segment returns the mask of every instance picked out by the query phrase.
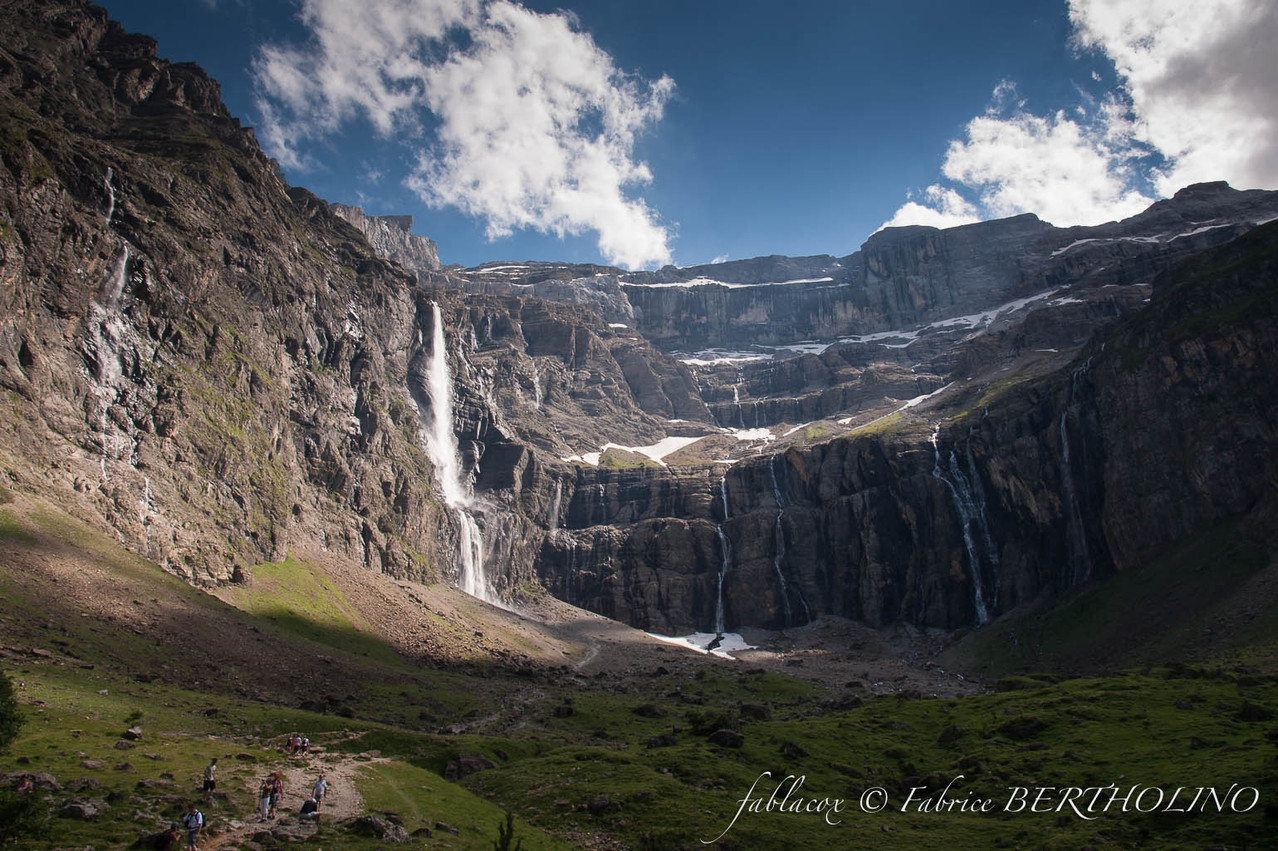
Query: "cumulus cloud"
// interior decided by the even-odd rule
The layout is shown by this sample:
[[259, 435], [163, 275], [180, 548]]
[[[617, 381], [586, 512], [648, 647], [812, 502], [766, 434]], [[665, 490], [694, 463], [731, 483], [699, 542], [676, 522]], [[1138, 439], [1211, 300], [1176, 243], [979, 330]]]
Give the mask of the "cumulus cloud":
[[602, 50], [564, 14], [541, 15], [508, 0], [388, 0], [353, 4], [340, 0], [303, 0], [302, 19], [313, 39], [305, 48], [270, 46], [261, 49], [255, 68], [266, 146], [286, 167], [307, 168], [310, 147], [354, 119], [364, 118], [382, 135], [401, 134], [429, 139], [418, 151], [407, 185], [431, 205], [455, 207], [486, 222], [490, 239], [524, 227], [562, 235], [596, 232], [600, 252], [612, 262], [631, 267], [670, 262], [669, 232], [653, 210], [627, 190], [651, 181], [650, 170], [633, 155], [637, 136], [660, 119], [674, 86], [669, 78], [645, 82], [622, 73]]
[[1129, 95], [1135, 119], [1133, 135], [1160, 151], [1170, 163], [1154, 175], [1158, 192], [1167, 195], [1189, 183], [1225, 179], [1242, 188], [1278, 187], [1278, 63], [1273, 45], [1278, 44], [1278, 5], [1270, 0], [1137, 0], [1071, 0], [1070, 13], [1079, 45], [1099, 50], [1112, 59]]
[[980, 221], [976, 207], [961, 196], [957, 191], [934, 184], [927, 187], [923, 194], [924, 202], [911, 200], [898, 209], [893, 218], [883, 223], [879, 228], [914, 225], [925, 225], [940, 228], [947, 228]]
[[995, 89], [990, 110], [967, 123], [963, 139], [949, 143], [941, 173], [953, 185], [928, 187], [925, 202], [909, 201], [885, 224], [922, 223], [945, 225], [957, 210], [987, 218], [1034, 212], [1057, 225], [1093, 224], [1130, 215], [1192, 182], [1224, 179], [1241, 188], [1278, 187], [1278, 63], [1273, 60], [1272, 44], [1278, 43], [1278, 5], [1268, 0], [1069, 0], [1076, 47], [1100, 52], [1113, 62], [1121, 85], [1099, 104], [1087, 99], [1072, 108], [1041, 116], [1028, 112], [1006, 80]]

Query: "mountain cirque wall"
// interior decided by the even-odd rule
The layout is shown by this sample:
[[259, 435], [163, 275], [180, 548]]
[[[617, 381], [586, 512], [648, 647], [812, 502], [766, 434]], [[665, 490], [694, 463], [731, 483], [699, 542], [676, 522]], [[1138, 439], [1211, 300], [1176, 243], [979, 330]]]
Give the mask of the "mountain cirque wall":
[[1137, 565], [1225, 518], [1242, 518], [1241, 531], [1273, 545], [1278, 476], [1278, 315], [1278, 224], [1267, 225], [1157, 277], [1153, 304], [1094, 340], [1071, 365], [1041, 378], [980, 385], [937, 412], [941, 421], [930, 434], [920, 423], [874, 429], [718, 469], [581, 469], [561, 528], [546, 538], [538, 565], [544, 582], [564, 599], [639, 626], [675, 634], [713, 628], [721, 579], [726, 625], [790, 626], [829, 613], [878, 625], [898, 621], [947, 629], [978, 624], [1027, 603], [1055, 599], [1074, 586]]

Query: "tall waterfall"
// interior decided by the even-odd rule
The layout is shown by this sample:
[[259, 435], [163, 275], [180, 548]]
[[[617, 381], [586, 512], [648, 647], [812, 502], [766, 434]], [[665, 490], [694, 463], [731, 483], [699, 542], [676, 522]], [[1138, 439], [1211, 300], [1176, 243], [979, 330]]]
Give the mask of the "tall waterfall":
[[[715, 631], [717, 635], [722, 635], [725, 631], [725, 612], [723, 590], [724, 580], [731, 567], [731, 551], [730, 544], [723, 530], [722, 522], [716, 528], [721, 550], [721, 567], [717, 583], [717, 599], [715, 615]], [[729, 506], [726, 488], [726, 475], [720, 480], [719, 487], [723, 505], [724, 516], [722, 521], [727, 522], [729, 516]]]
[[[790, 587], [785, 577], [782, 565], [785, 554], [785, 539], [782, 521], [784, 513], [784, 502], [775, 469], [775, 464], [782, 457], [776, 454], [769, 463], [769, 469], [774, 498], [778, 509], [774, 529], [775, 548], [773, 562], [774, 570], [777, 576], [782, 597], [786, 628], [794, 624], [793, 615], [790, 599]], [[795, 591], [804, 610], [804, 622], [811, 621], [811, 613], [801, 589], [795, 587]]]
[[[940, 426], [938, 422], [931, 437], [934, 453], [934, 466], [932, 475], [946, 485], [960, 519], [963, 539], [971, 572], [974, 606], [978, 623], [983, 625], [990, 620], [986, 602], [981, 549], [991, 569], [992, 579], [997, 577], [999, 562], [997, 550], [993, 542], [985, 512], [984, 498], [974, 464], [972, 470], [973, 481], [969, 481], [960, 466], [952, 449], [949, 453], [949, 470], [942, 468], [939, 441]], [[980, 547], [973, 533], [974, 529], [980, 536]]]
[[104, 183], [108, 198], [108, 204], [106, 214], [106, 224], [110, 228], [116, 205], [116, 197], [113, 182], [114, 173], [112, 168], [108, 166], [104, 179]]
[[1090, 357], [1083, 365], [1074, 371], [1068, 388], [1059, 423], [1059, 431], [1061, 444], [1062, 490], [1065, 511], [1067, 545], [1073, 583], [1078, 584], [1090, 580], [1092, 565], [1080, 507], [1073, 476], [1067, 421], [1070, 410], [1076, 406], [1075, 398], [1079, 381], [1089, 371], [1091, 363]]
[[435, 468], [438, 483], [447, 506], [456, 513], [460, 535], [459, 548], [460, 571], [458, 585], [465, 593], [494, 604], [500, 604], [485, 571], [482, 536], [477, 522], [470, 510], [473, 500], [470, 484], [463, 474], [458, 445], [453, 425], [453, 398], [441, 309], [438, 304], [433, 302], [433, 333], [431, 354], [428, 364], [428, 389], [432, 409], [431, 426], [427, 434], [427, 448]]

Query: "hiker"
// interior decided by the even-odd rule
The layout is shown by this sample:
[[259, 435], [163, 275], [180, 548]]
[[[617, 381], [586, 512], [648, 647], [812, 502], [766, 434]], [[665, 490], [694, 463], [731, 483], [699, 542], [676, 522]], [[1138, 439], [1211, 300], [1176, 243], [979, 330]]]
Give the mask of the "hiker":
[[274, 772], [270, 787], [269, 808], [269, 817], [274, 818], [276, 809], [283, 794], [284, 786], [284, 781], [279, 772]]
[[259, 791], [259, 804], [260, 820], [266, 820], [269, 816], [271, 798], [271, 794], [273, 785], [272, 778], [268, 775], [261, 783]]
[[317, 806], [323, 803], [324, 798], [329, 787], [329, 783], [322, 772], [314, 783], [312, 796], [316, 802]]
[[133, 847], [147, 849], [151, 851], [169, 851], [176, 848], [180, 838], [178, 822], [172, 822], [167, 829], [155, 834], [140, 837]]
[[318, 822], [319, 818], [319, 802], [313, 797], [304, 802], [299, 813], [299, 819], [304, 820], [314, 820]]
[[196, 804], [192, 803], [189, 810], [182, 820], [182, 825], [187, 831], [187, 848], [194, 849], [198, 847], [198, 839], [204, 825], [204, 816], [198, 809]]
[[211, 795], [214, 791], [216, 787], [216, 773], [218, 760], [215, 756], [203, 771], [203, 784], [202, 791], [207, 796]]

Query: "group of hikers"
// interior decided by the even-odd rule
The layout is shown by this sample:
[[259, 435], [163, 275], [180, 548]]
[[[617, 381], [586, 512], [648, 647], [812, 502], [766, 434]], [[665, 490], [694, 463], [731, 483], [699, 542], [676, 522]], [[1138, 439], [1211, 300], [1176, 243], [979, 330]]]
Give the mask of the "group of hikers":
[[[259, 788], [259, 813], [261, 820], [273, 819], [280, 799], [283, 794], [285, 782], [280, 772], [272, 772], [263, 779]], [[311, 789], [311, 795], [303, 804], [299, 812], [299, 818], [306, 820], [318, 820], [320, 807], [329, 789], [329, 784], [324, 773], [320, 772]]]
[[[205, 824], [205, 818], [196, 803], [192, 803], [189, 809], [179, 820], [171, 823], [167, 829], [138, 841], [140, 847], [164, 851], [177, 848], [182, 830], [186, 832], [186, 848], [197, 849]], [[272, 772], [263, 778], [259, 786], [258, 801], [260, 820], [274, 819], [277, 808], [284, 792], [285, 780], [280, 772]], [[302, 804], [298, 815], [301, 820], [319, 821], [319, 809], [331, 786], [322, 770], [312, 786], [310, 797]], [[211, 801], [217, 785], [218, 759], [213, 757], [202, 773], [202, 790], [206, 801]], [[306, 741], [303, 737], [289, 737], [289, 748], [293, 753], [294, 738], [299, 739], [299, 747], [305, 747]]]

